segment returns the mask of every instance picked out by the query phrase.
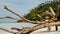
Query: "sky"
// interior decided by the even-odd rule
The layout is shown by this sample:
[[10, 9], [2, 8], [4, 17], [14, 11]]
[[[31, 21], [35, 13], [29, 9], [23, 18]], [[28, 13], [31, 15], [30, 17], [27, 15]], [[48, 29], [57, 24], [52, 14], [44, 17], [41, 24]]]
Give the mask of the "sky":
[[[10, 9], [22, 16], [25, 14], [29, 13], [29, 12], [32, 8], [36, 7], [40, 4], [51, 0], [42, 0], [44, 1], [40, 0], [0, 0], [0, 17], [7, 16], [11, 16], [17, 18], [19, 18], [17, 16], [11, 13], [4, 9], [4, 5], [5, 5]], [[1, 20], [0, 19], [0, 23], [2, 20], [2, 22], [7, 20], [5, 19]], [[7, 19], [9, 21], [12, 19]]]

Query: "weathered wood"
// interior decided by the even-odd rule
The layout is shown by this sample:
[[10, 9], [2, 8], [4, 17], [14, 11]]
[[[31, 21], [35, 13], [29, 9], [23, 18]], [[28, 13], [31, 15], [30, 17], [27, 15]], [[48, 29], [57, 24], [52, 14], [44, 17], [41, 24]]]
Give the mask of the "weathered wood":
[[[22, 29], [22, 30], [17, 33], [19, 34], [23, 34], [27, 33], [30, 34], [32, 32], [42, 28], [48, 27], [48, 25], [46, 24], [42, 24], [44, 25], [38, 25], [34, 27], [27, 29]], [[49, 23], [49, 26], [56, 26], [54, 25], [60, 26], [60, 22], [56, 22], [54, 23]]]
[[12, 13], [16, 15], [23, 20], [25, 20], [27, 22], [34, 24], [40, 24], [41, 22], [32, 21], [20, 16], [20, 15], [16, 13], [8, 8], [6, 7], [8, 6], [4, 6], [4, 10], [5, 9]]
[[11, 10], [6, 6], [4, 6], [4, 10], [5, 9], [12, 13], [20, 18], [29, 22], [31, 21], [25, 18], [20, 16], [20, 15], [15, 12]]
[[51, 14], [52, 12], [53, 16], [57, 16], [56, 15], [53, 9], [51, 8], [53, 7], [49, 7], [51, 11]]
[[12, 31], [11, 31], [1, 28], [0, 29], [1, 30], [3, 30], [10, 33], [16, 33]]
[[[48, 25], [46, 24], [42, 24], [44, 25], [40, 25], [33, 27], [33, 30], [31, 32], [35, 31], [42, 28], [48, 27]], [[60, 26], [60, 23], [58, 22], [56, 23], [49, 23], [49, 26], [56, 26], [54, 25]]]
[[[43, 25], [39, 25], [35, 27], [34, 26], [34, 30], [40, 29], [48, 26], [47, 24], [41, 24]], [[60, 26], [60, 22], [56, 22], [54, 23], [49, 23], [50, 26], [56, 26], [54, 25]]]
[[15, 12], [14, 12], [11, 10], [6, 7], [8, 6], [4, 6], [4, 10], [5, 9], [14, 14], [18, 16], [18, 17], [22, 17], [20, 15]]
[[18, 20], [18, 18], [14, 18], [9, 16], [4, 16], [6, 17], [0, 17], [0, 19], [4, 19], [9, 18], [14, 20]]
[[[18, 18], [14, 18], [9, 16], [4, 16], [6, 17], [0, 17], [0, 19], [6, 19], [7, 18], [15, 20], [22, 20]], [[33, 21], [29, 21], [29, 23], [36, 24], [44, 24], [44, 22], [39, 22]]]
[[38, 17], [43, 20], [43, 19], [38, 13], [37, 15]]
[[[32, 32], [42, 28], [48, 27], [48, 26], [45, 22], [44, 20], [44, 22], [40, 22], [32, 21], [20, 16], [20, 15], [11, 10], [5, 6], [4, 5], [4, 9], [5, 9], [14, 14], [23, 20], [26, 20], [24, 21], [29, 22], [34, 24], [38, 24], [38, 25], [33, 27], [20, 29], [15, 28], [11, 28], [17, 30], [20, 32], [15, 33], [11, 31], [1, 28], [0, 29], [11, 33], [18, 34], [30, 34]], [[60, 23], [58, 22], [54, 23], [49, 23], [49, 26], [60, 26]], [[55, 17], [55, 14], [52, 8], [50, 7], [51, 12]], [[7, 18], [16, 19], [9, 16], [4, 17], [2, 18]], [[41, 18], [41, 16], [39, 14], [38, 16]], [[56, 28], [56, 30], [57, 30], [57, 29]]]
[[[33, 27], [23, 29], [20, 31], [14, 34], [29, 34], [39, 29], [41, 29], [47, 27], [48, 27], [48, 25], [47, 24], [43, 24], [41, 25], [37, 25]], [[54, 26], [56, 26], [54, 25], [60, 26], [60, 22], [57, 22], [53, 23], [49, 23], [49, 26]], [[2, 28], [0, 28], [0, 29], [11, 33], [15, 33]]]
[[17, 28], [14, 27], [10, 29], [14, 30], [21, 31], [22, 29]]
[[[34, 24], [42, 24], [46, 22], [40, 22], [32, 21], [20, 16], [20, 15], [13, 11], [8, 8], [6, 7], [8, 6], [4, 6], [5, 9], [12, 13], [16, 15], [24, 21]], [[55, 15], [55, 14], [52, 8], [50, 6], [50, 9], [53, 15]], [[40, 18], [42, 17], [38, 15]]]

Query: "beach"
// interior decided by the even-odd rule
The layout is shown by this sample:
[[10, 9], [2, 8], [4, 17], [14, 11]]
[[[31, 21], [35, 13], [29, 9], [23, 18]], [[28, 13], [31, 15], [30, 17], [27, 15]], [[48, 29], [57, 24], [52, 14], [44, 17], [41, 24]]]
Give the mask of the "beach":
[[[20, 29], [24, 27], [32, 27], [36, 25], [36, 24], [24, 23], [0, 23], [0, 28], [3, 28], [14, 32], [18, 32], [14, 30], [11, 30], [12, 27], [20, 28]], [[55, 27], [53, 26], [52, 25], [51, 30], [52, 31], [54, 32], [43, 32], [43, 31], [47, 31], [47, 28], [43, 28], [35, 31], [30, 34], [59, 34], [60, 32], [59, 32], [60, 28], [59, 26], [58, 28], [59, 30], [57, 31], [55, 31]], [[6, 32], [2, 30], [0, 30], [0, 34], [12, 34], [10, 33]]]

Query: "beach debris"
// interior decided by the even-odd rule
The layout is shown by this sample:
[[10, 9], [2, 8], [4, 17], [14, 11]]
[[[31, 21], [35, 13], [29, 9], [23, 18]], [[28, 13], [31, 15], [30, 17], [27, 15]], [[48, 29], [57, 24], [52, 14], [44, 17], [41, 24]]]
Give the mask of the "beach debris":
[[[19, 17], [20, 18], [15, 18], [8, 16], [7, 16], [0, 18], [1, 19], [10, 18], [11, 19], [18, 20], [22, 20], [28, 22], [28, 23], [37, 24], [36, 26], [32, 27], [26, 27], [21, 29], [17, 28], [10, 28], [13, 30], [17, 30], [19, 32], [14, 32], [1, 28], [0, 29], [1, 30], [3, 30], [10, 33], [15, 34], [29, 34], [39, 29], [47, 27], [49, 32], [51, 30], [50, 26], [55, 26], [56, 28], [56, 32], [58, 30], [58, 26], [60, 26], [60, 22], [56, 22], [58, 19], [55, 17], [56, 15], [53, 10], [52, 7], [49, 7], [51, 12], [51, 14], [47, 9], [45, 13], [46, 14], [48, 15], [49, 13], [49, 16], [45, 16], [45, 20], [44, 18], [43, 22], [37, 21], [32, 21], [25, 18], [21, 16], [15, 12], [11, 10], [5, 5], [4, 8], [5, 9], [15, 15]], [[39, 18], [43, 19], [38, 13], [37, 15]], [[51, 16], [53, 17], [50, 17]], [[51, 23], [52, 22], [54, 23]]]

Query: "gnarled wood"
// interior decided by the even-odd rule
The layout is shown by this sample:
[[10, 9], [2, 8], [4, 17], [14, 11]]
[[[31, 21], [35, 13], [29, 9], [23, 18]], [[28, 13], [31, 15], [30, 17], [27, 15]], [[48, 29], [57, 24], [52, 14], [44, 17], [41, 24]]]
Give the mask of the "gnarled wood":
[[[34, 27], [27, 30], [23, 29], [21, 29], [23, 30], [18, 33], [27, 33], [29, 34], [34, 31], [42, 28], [48, 27], [48, 25], [46, 24], [42, 24], [44, 25], [38, 25]], [[60, 26], [60, 22], [55, 23], [57, 22], [53, 23], [49, 23], [50, 26], [56, 26], [54, 25]], [[27, 32], [25, 32], [25, 31], [26, 31]]]
[[[28, 28], [24, 28], [22, 29], [18, 32], [15, 34], [29, 34], [39, 29], [43, 28], [48, 27], [48, 25], [47, 24], [43, 24], [41, 25], [37, 25], [33, 27]], [[54, 25], [60, 26], [60, 22], [57, 22], [53, 23], [49, 23], [49, 26], [54, 26], [56, 26]], [[11, 33], [12, 32], [5, 30], [7, 29], [0, 28], [0, 29]], [[14, 33], [14, 32], [13, 31], [13, 33]]]
[[14, 14], [20, 18], [27, 21], [31, 21], [25, 18], [20, 16], [20, 15], [13, 11], [8, 8], [6, 7], [8, 6], [4, 6], [4, 10], [5, 9]]
[[20, 16], [20, 15], [16, 13], [8, 8], [6, 7], [8, 6], [4, 6], [4, 10], [5, 9], [12, 13], [16, 15], [23, 20], [25, 20], [27, 22], [34, 24], [41, 24], [41, 22], [32, 21]]
[[[16, 15], [20, 18], [21, 18], [21, 20], [34, 24], [42, 24], [46, 22], [39, 22], [41, 21], [38, 22], [29, 20], [23, 17], [22, 17], [18, 14], [8, 8], [6, 7], [8, 6], [4, 6], [4, 10], [5, 9], [12, 13]], [[53, 15], [55, 16], [55, 14], [52, 8], [50, 7], [49, 7]], [[38, 15], [40, 18], [42, 17]]]

